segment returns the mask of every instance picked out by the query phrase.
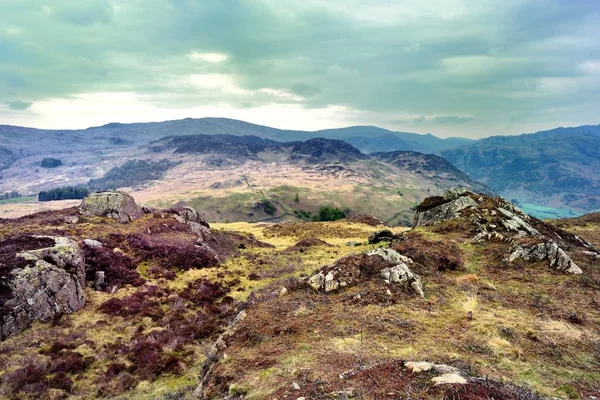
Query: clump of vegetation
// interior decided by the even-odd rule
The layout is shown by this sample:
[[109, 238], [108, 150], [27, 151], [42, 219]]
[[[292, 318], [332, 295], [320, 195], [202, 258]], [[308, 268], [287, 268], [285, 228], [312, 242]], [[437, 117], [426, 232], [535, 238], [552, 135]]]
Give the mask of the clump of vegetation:
[[395, 250], [411, 259], [424, 267], [429, 271], [438, 271], [462, 269], [465, 264], [464, 257], [460, 248], [455, 242], [445, 241], [434, 241], [425, 239], [422, 235], [414, 234], [409, 236], [394, 247]]
[[125, 239], [125, 243], [131, 248], [140, 261], [145, 260], [156, 263], [163, 268], [179, 270], [199, 269], [216, 265], [218, 261], [214, 254], [206, 248], [197, 246], [192, 242], [186, 241], [182, 242], [170, 241], [165, 239], [150, 237], [145, 237], [139, 234], [129, 234], [125, 236], [121, 234], [112, 234], [111, 238]]
[[155, 180], [160, 179], [165, 172], [179, 163], [164, 159], [158, 161], [136, 160], [131, 160], [120, 166], [112, 168], [102, 178], [90, 180], [88, 185], [92, 191], [96, 191], [111, 190], [123, 187], [129, 187], [138, 185]]
[[55, 168], [60, 166], [64, 163], [59, 159], [48, 157], [50, 158], [44, 158], [41, 162], [41, 167], [46, 168]]
[[422, 203], [416, 206], [415, 210], [421, 212], [426, 211], [447, 203], [451, 201], [451, 199], [444, 199], [444, 197], [438, 196], [432, 196], [427, 198], [422, 202]]
[[56, 200], [77, 199], [82, 199], [86, 197], [89, 193], [88, 188], [81, 186], [77, 187], [72, 186], [64, 187], [57, 188], [47, 191], [41, 191], [38, 195], [38, 201], [52, 201]]
[[276, 211], [276, 207], [275, 203], [271, 200], [266, 198], [263, 198], [258, 204], [258, 208], [259, 208], [267, 214], [270, 215], [274, 215]]
[[346, 218], [348, 210], [343, 210], [339, 208], [335, 207], [325, 206], [321, 206], [319, 212], [318, 221], [334, 221]]

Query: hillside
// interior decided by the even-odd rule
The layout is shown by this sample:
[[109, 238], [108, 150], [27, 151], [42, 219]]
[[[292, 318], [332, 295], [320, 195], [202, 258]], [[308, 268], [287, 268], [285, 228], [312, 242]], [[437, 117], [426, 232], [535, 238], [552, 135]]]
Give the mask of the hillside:
[[469, 174], [472, 178], [487, 184], [505, 197], [518, 200], [521, 204], [528, 203], [558, 208], [565, 208], [582, 211], [592, 211], [600, 208], [600, 125], [571, 128], [558, 128], [553, 130], [517, 136], [499, 136], [487, 138], [465, 147], [442, 151], [442, 155], [457, 167]]
[[[82, 398], [152, 399], [159, 398], [337, 399], [384, 398], [487, 400], [589, 399], [600, 392], [599, 272], [594, 263], [599, 254], [593, 246], [566, 231], [526, 215], [505, 200], [462, 190], [453, 190], [420, 203], [414, 229], [392, 229], [349, 221], [270, 224], [209, 224], [192, 209], [140, 209], [126, 194], [110, 193], [84, 201], [79, 208], [42, 213], [0, 223], [0, 261], [11, 269], [1, 279], [0, 307], [10, 304], [13, 310], [28, 309], [22, 270], [30, 275], [49, 268], [57, 279], [67, 279], [76, 286], [63, 286], [55, 297], [42, 290], [48, 278], [41, 279], [35, 297], [56, 305], [45, 314], [29, 315], [18, 326], [1, 314], [0, 397], [21, 399]], [[103, 196], [116, 196], [118, 201], [104, 201]]]
[[2, 146], [0, 146], [0, 170], [6, 168], [12, 164], [16, 158], [14, 154], [9, 150], [6, 148]]
[[[451, 186], [463, 186], [482, 191], [491, 191], [462, 173], [437, 156], [427, 156], [414, 152], [404, 154], [405, 163], [397, 163], [364, 154], [344, 141], [319, 138], [298, 142], [280, 142], [255, 136], [215, 135], [168, 136], [143, 146], [115, 148], [89, 153], [64, 153], [59, 156], [62, 165], [52, 169], [39, 168], [39, 156], [22, 158], [3, 172], [4, 178], [0, 182], [0, 191], [17, 191], [28, 194], [63, 186], [86, 185], [92, 190], [128, 188], [138, 201], [162, 207], [169, 207], [175, 204], [188, 204], [205, 213], [209, 221], [314, 220], [323, 206], [344, 211], [346, 215], [371, 214], [391, 224], [409, 224], [416, 204], [429, 195], [441, 193]], [[35, 200], [27, 203], [0, 205], [0, 215], [14, 217], [35, 211]], [[42, 203], [38, 210], [61, 205]]]

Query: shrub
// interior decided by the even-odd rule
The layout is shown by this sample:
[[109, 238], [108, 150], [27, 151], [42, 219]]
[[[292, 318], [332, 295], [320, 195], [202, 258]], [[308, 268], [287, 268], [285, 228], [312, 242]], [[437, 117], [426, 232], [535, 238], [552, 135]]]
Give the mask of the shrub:
[[55, 168], [62, 165], [62, 161], [60, 159], [52, 158], [44, 158], [41, 162], [41, 167], [46, 168]]
[[259, 203], [259, 207], [267, 214], [270, 215], [274, 215], [276, 211], [276, 207], [272, 200], [266, 199], [262, 199]]
[[128, 296], [121, 298], [112, 298], [103, 303], [99, 308], [101, 312], [109, 315], [125, 317], [137, 315], [143, 317], [148, 317], [155, 321], [164, 316], [164, 312], [159, 301], [156, 299], [168, 295], [168, 289], [161, 289], [156, 286], [145, 286], [145, 287]]
[[205, 278], [204, 278], [189, 282], [185, 289], [179, 293], [181, 297], [197, 305], [212, 305], [215, 301], [229, 292], [228, 288], [217, 283], [212, 282]]
[[451, 199], [444, 199], [443, 197], [439, 196], [433, 196], [425, 199], [422, 203], [417, 206], [416, 207], [416, 211], [417, 211], [421, 212], [426, 211], [447, 203], [451, 201]]
[[334, 221], [342, 219], [346, 217], [346, 212], [336, 207], [321, 206], [319, 211], [319, 215], [318, 220], [321, 221]]
[[72, 351], [61, 351], [53, 360], [51, 364], [50, 373], [75, 373], [80, 372], [86, 370], [89, 365], [93, 362], [93, 357], [84, 357], [80, 353]]

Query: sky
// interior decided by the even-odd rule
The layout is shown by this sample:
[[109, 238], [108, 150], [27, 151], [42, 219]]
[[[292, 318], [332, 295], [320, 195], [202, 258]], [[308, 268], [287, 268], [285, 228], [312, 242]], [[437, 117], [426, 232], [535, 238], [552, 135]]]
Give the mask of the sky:
[[600, 0], [227, 0], [0, 0], [0, 124], [62, 129], [95, 126], [111, 122], [143, 122], [184, 118], [227, 117], [280, 128], [312, 130], [357, 125], [375, 125], [393, 130], [475, 138], [501, 134], [516, 134], [558, 127], [600, 123]]

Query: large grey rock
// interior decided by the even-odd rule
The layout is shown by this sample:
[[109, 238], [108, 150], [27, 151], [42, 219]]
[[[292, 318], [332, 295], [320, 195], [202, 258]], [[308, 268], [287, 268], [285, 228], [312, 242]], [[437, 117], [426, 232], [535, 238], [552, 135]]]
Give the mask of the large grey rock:
[[12, 269], [5, 278], [8, 294], [8, 299], [1, 308], [0, 319], [0, 339], [3, 340], [26, 329], [35, 321], [48, 321], [60, 315], [73, 312], [83, 307], [85, 300], [85, 262], [83, 252], [75, 241], [64, 237], [48, 237], [54, 240], [55, 244], [50, 247], [26, 251], [17, 255], [29, 261], [28, 266]]
[[84, 199], [79, 207], [81, 215], [90, 217], [93, 216], [98, 216], [111, 218], [123, 223], [128, 223], [142, 217], [143, 213], [142, 209], [138, 206], [132, 196], [123, 192], [100, 192], [91, 194]]
[[477, 207], [477, 203], [469, 196], [461, 196], [449, 202], [424, 211], [420, 211], [415, 214], [413, 226], [415, 227], [436, 225], [442, 222], [460, 217], [460, 211], [465, 210], [463, 209]]
[[512, 262], [517, 259], [521, 258], [527, 261], [536, 260], [540, 261], [546, 259], [550, 261], [550, 267], [554, 268], [560, 271], [572, 274], [578, 275], [583, 273], [580, 267], [553, 241], [545, 242], [530, 246], [519, 246], [507, 257], [507, 261]]
[[176, 218], [182, 221], [198, 223], [208, 228], [210, 227], [208, 223], [205, 218], [194, 209], [188, 206], [173, 209], [177, 217]]

